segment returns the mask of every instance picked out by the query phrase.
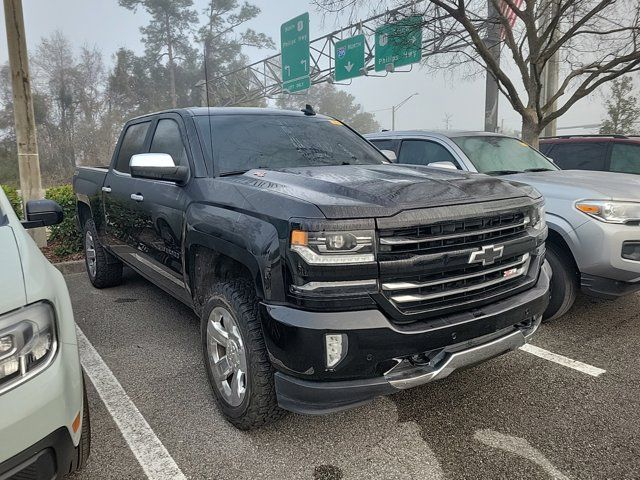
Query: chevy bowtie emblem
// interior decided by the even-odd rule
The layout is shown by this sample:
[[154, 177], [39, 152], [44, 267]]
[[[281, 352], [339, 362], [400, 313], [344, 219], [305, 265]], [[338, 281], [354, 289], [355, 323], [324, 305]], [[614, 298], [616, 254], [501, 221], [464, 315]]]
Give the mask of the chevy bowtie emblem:
[[500, 246], [488, 245], [490, 246], [485, 246], [480, 250], [472, 252], [469, 259], [468, 263], [471, 264], [481, 262], [484, 266], [493, 264], [495, 261], [503, 256], [504, 246]]

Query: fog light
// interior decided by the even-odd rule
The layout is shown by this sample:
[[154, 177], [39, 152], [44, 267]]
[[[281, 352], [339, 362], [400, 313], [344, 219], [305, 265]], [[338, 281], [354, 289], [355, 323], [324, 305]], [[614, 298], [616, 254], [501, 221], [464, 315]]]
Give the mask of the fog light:
[[342, 359], [346, 356], [348, 346], [348, 342], [346, 334], [325, 334], [326, 358], [326, 362], [327, 368], [331, 369], [338, 365]]
[[640, 261], [640, 241], [632, 241], [628, 242], [624, 242], [622, 249], [622, 257], [626, 259], [636, 261]]

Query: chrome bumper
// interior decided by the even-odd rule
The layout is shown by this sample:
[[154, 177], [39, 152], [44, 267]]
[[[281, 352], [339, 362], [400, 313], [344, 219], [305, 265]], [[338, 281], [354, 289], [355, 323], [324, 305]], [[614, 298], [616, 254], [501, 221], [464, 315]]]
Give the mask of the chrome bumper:
[[528, 338], [535, 332], [540, 324], [541, 318], [538, 318], [531, 327], [519, 330], [470, 348], [453, 352], [445, 350], [427, 364], [421, 365], [414, 365], [405, 360], [401, 362], [385, 373], [384, 378], [396, 389], [408, 389], [445, 378], [458, 369], [476, 364], [519, 348], [527, 343]]

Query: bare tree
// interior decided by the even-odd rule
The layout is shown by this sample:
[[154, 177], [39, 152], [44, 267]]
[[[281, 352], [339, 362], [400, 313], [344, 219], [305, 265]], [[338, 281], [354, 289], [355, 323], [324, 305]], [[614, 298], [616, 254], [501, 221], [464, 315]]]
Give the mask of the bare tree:
[[[537, 147], [541, 131], [550, 123], [564, 114], [577, 102], [592, 93], [600, 86], [621, 76], [640, 69], [640, 0], [528, 0], [519, 8], [515, 0], [489, 0], [499, 13], [497, 19], [487, 20], [487, 0], [425, 0], [417, 3], [424, 18], [425, 32], [437, 38], [439, 47], [435, 55], [427, 56], [426, 63], [431, 67], [450, 69], [457, 67], [465, 68], [465, 74], [475, 74], [486, 71], [496, 79], [500, 91], [522, 119], [522, 134], [525, 141]], [[401, 2], [373, 0], [314, 0], [318, 6], [328, 11], [356, 10], [365, 6], [371, 8], [372, 4], [392, 9]], [[555, 54], [559, 54], [560, 74], [557, 90], [543, 95], [545, 68], [553, 61]], [[504, 58], [510, 57], [509, 62], [498, 63], [492, 51], [496, 45], [488, 31], [498, 21], [504, 40], [500, 45]], [[513, 12], [517, 21], [512, 29], [509, 18]], [[510, 73], [514, 66], [518, 74]]]
[[605, 103], [608, 117], [604, 121], [599, 133], [604, 134], [633, 134], [635, 131], [635, 126], [640, 119], [640, 108], [638, 104], [638, 99], [633, 93], [633, 83], [631, 77], [627, 76], [613, 81], [611, 87], [611, 92]]

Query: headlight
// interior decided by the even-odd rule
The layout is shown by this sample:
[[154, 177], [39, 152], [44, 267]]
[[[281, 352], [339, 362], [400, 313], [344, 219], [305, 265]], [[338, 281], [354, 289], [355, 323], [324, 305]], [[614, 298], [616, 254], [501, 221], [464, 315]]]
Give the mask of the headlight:
[[532, 213], [531, 224], [533, 228], [540, 231], [545, 229], [547, 225], [546, 224], [546, 209], [544, 203], [536, 204]]
[[317, 232], [310, 232], [299, 230], [292, 230], [291, 237], [291, 250], [297, 253], [309, 264], [317, 265], [328, 264], [357, 264], [374, 262], [374, 240], [375, 236], [374, 231], [365, 230], [353, 231]]
[[23, 308], [0, 317], [0, 393], [7, 390], [33, 376], [48, 366], [55, 353], [57, 346], [55, 323], [53, 309], [48, 303], [42, 302]]
[[640, 221], [640, 203], [632, 202], [610, 201], [586, 200], [575, 203], [576, 208], [580, 211], [594, 218], [607, 223], [624, 224], [630, 222], [635, 222]]

